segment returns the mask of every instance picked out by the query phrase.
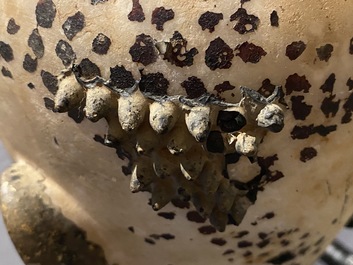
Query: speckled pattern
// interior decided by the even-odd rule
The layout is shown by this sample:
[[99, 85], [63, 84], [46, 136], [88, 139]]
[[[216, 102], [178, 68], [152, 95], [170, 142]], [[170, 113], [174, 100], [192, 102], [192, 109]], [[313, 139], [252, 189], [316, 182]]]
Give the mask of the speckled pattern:
[[[0, 87], [5, 90], [15, 85], [14, 91], [25, 109], [29, 107], [23, 98], [33, 98], [35, 111], [50, 121], [54, 129], [61, 120], [76, 130], [88, 145], [98, 147], [98, 143], [109, 145], [98, 152], [113, 154], [124, 160], [123, 173], [133, 176], [130, 184], [114, 189], [130, 189], [134, 192], [148, 190], [153, 194], [149, 204], [158, 212], [140, 210], [157, 224], [148, 226], [134, 219], [118, 217], [126, 232], [111, 233], [117, 236], [123, 234], [130, 244], [114, 243], [124, 251], [115, 254], [109, 242], [99, 235], [93, 236], [106, 252], [109, 263], [140, 262], [145, 254], [157, 264], [162, 264], [155, 254], [161, 251], [169, 258], [162, 262], [174, 264], [204, 264], [204, 260], [220, 264], [310, 264], [332, 238], [335, 230], [347, 220], [351, 210], [348, 205], [352, 202], [351, 172], [345, 165], [351, 155], [351, 151], [339, 158], [332, 155], [334, 149], [345, 148], [351, 126], [352, 106], [352, 38], [346, 26], [351, 3], [344, 2], [339, 6], [323, 0], [313, 1], [310, 7], [285, 1], [276, 4], [266, 0], [229, 2], [206, 1], [195, 3], [184, 1], [177, 5], [172, 1], [159, 1], [149, 4], [145, 1], [85, 1], [77, 4], [65, 1], [29, 1], [23, 9], [17, 2], [0, 5], [3, 10], [0, 44], [1, 70], [5, 84]], [[275, 103], [283, 109], [285, 127], [267, 126], [267, 130], [259, 129], [255, 120], [270, 103], [277, 84], [283, 86], [283, 97], [275, 97]], [[245, 111], [237, 109], [235, 115], [225, 116], [219, 102], [238, 103], [244, 96], [239, 86], [251, 87]], [[50, 135], [55, 155], [66, 153], [65, 147], [68, 142], [88, 151], [76, 136], [59, 140], [60, 134]], [[179, 96], [185, 101], [174, 105], [156, 99]], [[142, 257], [132, 257], [128, 244], [139, 246]], [[109, 126], [108, 131], [101, 130], [100, 118], [104, 118]], [[62, 114], [52, 113], [52, 109], [67, 113], [77, 124], [73, 123]], [[163, 122], [165, 130], [150, 126], [154, 121]], [[153, 106], [156, 114], [164, 114], [162, 121], [151, 116]], [[100, 125], [87, 125], [84, 116]], [[65, 159], [73, 158], [76, 151], [71, 150]], [[258, 109], [251, 107], [254, 102], [263, 106]], [[88, 212], [94, 208], [82, 202]], [[254, 109], [256, 114], [253, 120], [249, 114]], [[241, 138], [246, 144], [239, 148]], [[107, 16], [109, 23], [100, 22]], [[187, 231], [181, 232], [178, 227], [185, 227]], [[93, 227], [86, 223], [87, 231]], [[210, 97], [216, 104], [209, 104]], [[126, 213], [136, 216], [135, 211]], [[54, 163], [47, 167], [55, 168]]]

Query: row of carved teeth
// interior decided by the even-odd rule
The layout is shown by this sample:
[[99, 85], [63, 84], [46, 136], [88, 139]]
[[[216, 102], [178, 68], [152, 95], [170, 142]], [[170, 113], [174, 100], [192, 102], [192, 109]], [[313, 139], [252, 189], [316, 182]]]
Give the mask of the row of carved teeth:
[[159, 210], [174, 198], [190, 199], [202, 216], [210, 218], [210, 222], [220, 231], [224, 230], [230, 216], [234, 224], [239, 224], [251, 203], [246, 196], [246, 191], [241, 191], [234, 187], [224, 176], [225, 154], [236, 153], [256, 159], [259, 144], [267, 131], [279, 132], [283, 127], [283, 110], [274, 102], [281, 96], [279, 87], [270, 97], [265, 98], [252, 89], [242, 88], [243, 97], [239, 103], [233, 104], [222, 102], [208, 95], [198, 99], [189, 99], [183, 96], [152, 97], [144, 95], [138, 88], [138, 83], [132, 88], [125, 90], [109, 86], [110, 82], [99, 77], [89, 80], [83, 80], [71, 71], [65, 71], [59, 78], [59, 86], [54, 101], [54, 111], [66, 112], [73, 108], [84, 105], [85, 116], [94, 123], [104, 117], [109, 125], [104, 144], [110, 145], [119, 144], [130, 153], [132, 162], [130, 188], [131, 192], [148, 191], [152, 193], [151, 203], [154, 210]]

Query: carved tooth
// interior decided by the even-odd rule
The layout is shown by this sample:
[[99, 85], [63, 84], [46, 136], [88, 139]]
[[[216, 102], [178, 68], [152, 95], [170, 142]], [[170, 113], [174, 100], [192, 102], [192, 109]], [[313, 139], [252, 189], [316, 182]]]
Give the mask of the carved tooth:
[[166, 102], [153, 102], [150, 106], [149, 123], [150, 121], [151, 126], [158, 134], [162, 134], [167, 132], [171, 130], [174, 126], [179, 116], [179, 114], [178, 107], [173, 103], [168, 101]]
[[248, 208], [252, 205], [251, 201], [246, 197], [245, 198], [245, 193], [244, 195], [240, 195], [236, 196], [234, 202], [230, 211], [230, 213], [236, 225], [239, 225], [245, 216], [246, 213]]
[[117, 112], [112, 112], [107, 116], [105, 117], [107, 121], [108, 125], [108, 128], [107, 133], [105, 139], [105, 143], [108, 145], [110, 145], [114, 143], [115, 142], [121, 142], [126, 133], [125, 132], [122, 128], [118, 117]]
[[161, 140], [156, 133], [147, 122], [144, 122], [138, 129], [136, 135], [136, 146], [137, 152], [141, 155], [146, 154], [150, 154], [152, 150], [154, 150], [159, 144]]
[[153, 210], [157, 211], [159, 210], [169, 203], [176, 195], [175, 186], [171, 178], [167, 179], [156, 181], [151, 185], [152, 191], [152, 199], [151, 197], [152, 202], [152, 206]]
[[210, 216], [210, 222], [218, 231], [223, 232], [225, 231], [226, 226], [228, 222], [228, 214], [225, 212], [220, 211], [217, 207], [215, 207], [212, 212]]
[[118, 116], [122, 127], [124, 131], [130, 132], [138, 128], [141, 124], [143, 122], [147, 107], [147, 99], [142, 95], [140, 91], [136, 91], [131, 94], [127, 96], [124, 95], [120, 97], [118, 104]]
[[237, 137], [237, 139], [235, 145], [236, 151], [241, 154], [247, 156], [255, 156], [257, 152], [258, 148], [257, 145], [256, 137], [254, 137], [245, 133], [240, 133]]
[[284, 115], [283, 111], [278, 105], [274, 104], [268, 104], [261, 110], [256, 119], [258, 126], [266, 128], [273, 132], [279, 132], [283, 129], [284, 125]]
[[185, 121], [188, 129], [191, 134], [198, 142], [202, 142], [206, 140], [210, 129], [210, 107], [208, 106], [198, 106], [190, 109], [190, 111], [185, 114]]
[[207, 162], [204, 166], [201, 173], [198, 178], [196, 182], [197, 183], [201, 185], [201, 187], [206, 194], [214, 194], [217, 190], [218, 189], [220, 180], [222, 180], [223, 176], [220, 169], [217, 168], [218, 161], [214, 161], [216, 162]]
[[62, 112], [66, 112], [70, 110], [70, 109], [79, 105], [84, 98], [85, 94], [84, 89], [77, 81], [74, 75], [72, 74], [68, 76], [64, 76], [60, 79], [57, 92], [54, 99], [54, 111], [62, 113]]
[[195, 207], [200, 214], [202, 216], [205, 218], [209, 217], [212, 212], [213, 208], [214, 208], [215, 204], [214, 196], [210, 195], [205, 195], [205, 193], [199, 190], [200, 191], [195, 191], [192, 195], [192, 201]]
[[156, 153], [153, 158], [154, 163], [153, 164], [154, 171], [158, 177], [163, 178], [169, 177], [173, 175], [177, 172], [178, 168], [176, 162], [175, 164], [175, 159], [171, 154], [166, 151], [161, 151], [157, 153]]
[[[86, 105], [84, 109], [85, 115], [90, 121], [95, 122], [109, 114], [108, 113], [114, 106], [116, 109], [117, 105], [116, 102], [113, 97], [111, 91], [109, 91], [106, 87], [102, 86], [103, 87], [96, 86], [92, 88], [88, 88], [86, 92]], [[115, 106], [114, 105], [113, 101], [114, 103], [115, 101]]]
[[169, 140], [167, 146], [168, 149], [171, 154], [175, 155], [188, 152], [195, 143], [195, 142], [194, 138], [190, 135], [185, 125], [186, 124], [182, 124], [178, 123], [170, 133], [168, 133]]
[[182, 173], [187, 180], [193, 180], [199, 177], [200, 174], [203, 168], [206, 161], [206, 159], [202, 152], [203, 150], [199, 147], [194, 147], [194, 148], [184, 155], [180, 157], [180, 169]]
[[148, 185], [152, 183], [155, 178], [155, 176], [152, 167], [147, 160], [148, 159], [144, 159], [140, 158], [138, 164], [136, 164], [133, 170], [130, 183], [130, 190], [133, 192], [144, 190]]

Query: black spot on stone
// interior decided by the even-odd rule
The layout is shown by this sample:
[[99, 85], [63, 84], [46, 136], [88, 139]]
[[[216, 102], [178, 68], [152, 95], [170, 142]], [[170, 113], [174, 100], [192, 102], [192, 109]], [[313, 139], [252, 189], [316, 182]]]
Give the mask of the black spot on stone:
[[133, 62], [137, 62], [142, 64], [146, 66], [156, 61], [158, 56], [158, 52], [156, 48], [155, 47], [155, 43], [151, 36], [143, 34], [141, 34], [136, 36], [136, 40], [133, 46], [130, 48], [129, 52], [132, 58]]
[[326, 136], [332, 132], [333, 132], [337, 130], [337, 125], [323, 126], [325, 125], [320, 125], [315, 127], [315, 132], [319, 134], [319, 135], [324, 137], [325, 136]]
[[216, 233], [216, 229], [212, 226], [208, 225], [207, 226], [203, 226], [199, 228], [198, 229], [201, 234], [207, 235], [211, 234]]
[[188, 79], [182, 82], [181, 85], [186, 91], [188, 97], [192, 99], [197, 98], [205, 94], [207, 91], [205, 87], [203, 82], [198, 78], [194, 76], [190, 76], [192, 77], [188, 77]]
[[108, 1], [109, 0], [91, 0], [91, 5], [96, 5], [100, 3], [104, 3]]
[[99, 33], [95, 38], [92, 43], [92, 48], [93, 52], [94, 52], [101, 55], [107, 54], [108, 51], [111, 44], [111, 40], [105, 35], [101, 33]]
[[194, 48], [187, 50], [187, 42], [178, 31], [175, 31], [172, 38], [171, 38], [169, 42], [166, 43], [166, 51], [165, 51], [163, 59], [179, 67], [189, 66], [193, 65], [195, 55], [198, 54], [198, 49]]
[[244, 34], [255, 31], [257, 29], [260, 22], [259, 18], [254, 15], [250, 14], [247, 14], [247, 10], [243, 8], [239, 8], [235, 13], [231, 15], [230, 20], [231, 21], [237, 21], [236, 25], [233, 27], [235, 31], [239, 32], [240, 34]]
[[333, 92], [334, 85], [336, 80], [335, 75], [333, 72], [325, 81], [323, 85], [319, 88], [324, 92], [329, 92], [331, 95]]
[[277, 237], [280, 238], [282, 238], [286, 233], [283, 231], [281, 231], [277, 233]]
[[49, 110], [53, 110], [54, 108], [54, 101], [52, 99], [45, 97], [43, 98], [45, 107]]
[[351, 38], [349, 46], [349, 53], [353, 55], [353, 38]]
[[316, 51], [320, 61], [324, 61], [328, 62], [332, 54], [333, 50], [333, 46], [330, 44], [326, 44], [316, 49]]
[[126, 70], [124, 66], [120, 66], [116, 65], [115, 67], [111, 68], [110, 69], [110, 81], [112, 85], [118, 88], [122, 89], [126, 89], [134, 86], [135, 84], [135, 80], [131, 72], [127, 70]]
[[337, 114], [339, 108], [340, 102], [340, 100], [336, 101], [334, 101], [335, 97], [335, 95], [330, 95], [332, 96], [325, 97], [321, 105], [321, 110], [324, 114], [326, 118], [333, 117]]
[[268, 235], [268, 234], [263, 232], [259, 232], [258, 234], [259, 238], [263, 240], [267, 239]]
[[155, 241], [149, 238], [145, 238], [145, 242], [152, 245], [155, 245]]
[[213, 244], [220, 246], [223, 246], [228, 242], [222, 238], [212, 238], [210, 242]]
[[291, 135], [292, 139], [307, 139], [309, 136], [314, 134], [317, 133], [322, 136], [326, 136], [337, 129], [337, 125], [325, 126], [323, 125], [315, 126], [312, 124], [308, 126], [294, 126], [293, 131], [292, 129]]
[[52, 0], [39, 0], [37, 4], [35, 12], [38, 25], [44, 28], [51, 28], [56, 15], [56, 7]]
[[238, 248], [245, 248], [253, 246], [253, 243], [249, 241], [243, 240], [244, 241], [239, 241], [238, 244]]
[[295, 41], [297, 42], [293, 42], [286, 47], [286, 54], [285, 54], [290, 60], [294, 60], [296, 59], [303, 53], [306, 48], [306, 44], [302, 41]]
[[88, 58], [84, 58], [77, 67], [78, 72], [80, 77], [82, 77], [86, 79], [90, 79], [95, 77], [97, 76], [101, 76], [101, 73], [99, 68], [95, 63], [91, 62]]
[[[349, 228], [353, 228], [353, 216], [352, 216], [345, 225], [345, 227]], [[335, 221], [334, 219], [332, 223], [335, 224], [337, 222], [337, 218]]]
[[55, 95], [58, 89], [58, 82], [57, 77], [52, 74], [51, 73], [44, 70], [43, 71], [42, 69], [41, 74], [42, 81], [44, 85], [48, 90], [50, 92], [54, 95]]
[[219, 37], [212, 41], [211, 41], [209, 46], [206, 51], [205, 56], [205, 62], [208, 67], [212, 70], [221, 69], [228, 69], [232, 66], [232, 62], [231, 62], [234, 57], [234, 54], [232, 49]]
[[310, 250], [310, 246], [308, 246], [306, 247], [300, 248], [298, 252], [299, 255], [304, 255]]
[[28, 72], [32, 73], [36, 71], [38, 63], [37, 58], [34, 58], [34, 59], [28, 54], [26, 54], [23, 62], [23, 66], [24, 70], [26, 70]]
[[352, 119], [353, 105], [353, 94], [350, 94], [346, 101], [343, 105], [343, 109], [345, 112], [344, 116], [342, 117], [341, 122], [343, 124], [349, 123]]
[[244, 230], [239, 232], [234, 236], [232, 237], [234, 238], [241, 238], [249, 234], [249, 231]]
[[132, 8], [131, 12], [128, 15], [128, 19], [131, 21], [143, 22], [145, 19], [145, 15], [143, 11], [143, 9], [140, 3], [139, 4], [139, 0], [132, 0], [133, 5]]
[[[307, 238], [311, 235], [310, 234], [309, 232], [305, 233], [299, 238], [302, 240]], [[310, 147], [309, 149], [311, 149]], [[315, 150], [315, 149], [314, 148], [314, 150]]]
[[219, 23], [219, 21], [223, 19], [223, 14], [221, 13], [216, 13], [208, 11], [201, 15], [198, 21], [199, 24], [202, 28], [202, 30], [208, 29], [210, 31], [208, 32], [213, 32], [215, 30], [215, 26]]
[[261, 60], [262, 56], [264, 56], [267, 54], [262, 47], [256, 45], [252, 43], [248, 43], [247, 41], [237, 46], [235, 50], [239, 52], [235, 55], [238, 56], [246, 63], [248, 62], [253, 63], [257, 63]]
[[305, 120], [309, 114], [310, 114], [312, 109], [312, 105], [309, 105], [304, 102], [304, 96], [292, 96], [291, 98], [293, 115], [296, 120]]
[[163, 31], [164, 28], [163, 27], [166, 22], [173, 19], [174, 17], [174, 11], [171, 9], [166, 9], [162, 6], [155, 9], [152, 13], [151, 23], [156, 25], [156, 29], [162, 31]]
[[228, 250], [224, 251], [222, 255], [225, 255], [223, 256], [228, 255], [235, 253], [235, 251], [231, 249], [226, 249]]
[[135, 232], [135, 230], [133, 226], [129, 226], [131, 227], [127, 227], [129, 228], [127, 229], [133, 233]]
[[55, 144], [55, 145], [59, 146], [59, 144], [58, 140], [54, 135], [53, 140]]
[[139, 85], [140, 90], [143, 94], [155, 96], [162, 96], [167, 95], [167, 90], [169, 86], [169, 82], [164, 76], [162, 73], [156, 72], [158, 73], [152, 73], [144, 75], [144, 74], [141, 75], [141, 79]]
[[306, 75], [300, 76], [296, 73], [287, 77], [285, 86], [286, 90], [286, 95], [290, 95], [293, 91], [300, 92], [308, 93], [311, 86], [311, 85], [306, 78]]
[[158, 215], [159, 216], [169, 220], [173, 220], [175, 217], [175, 213], [173, 212], [159, 212]]
[[42, 58], [44, 54], [44, 50], [45, 50], [42, 38], [39, 33], [38, 29], [34, 29], [28, 39], [28, 45], [32, 50], [35, 55], [38, 59]]
[[85, 116], [84, 117], [83, 107], [80, 106], [78, 107], [73, 108], [68, 111], [68, 117], [69, 117], [78, 124], [82, 122], [83, 121]]
[[274, 212], [269, 212], [267, 213], [262, 217], [259, 219], [271, 219], [275, 217], [275, 216]]
[[13, 60], [14, 58], [13, 51], [10, 45], [2, 41], [0, 41], [0, 54], [3, 59], [7, 62], [9, 62]]
[[225, 156], [225, 160], [226, 164], [234, 164], [238, 162], [241, 156], [239, 153], [229, 153], [231, 154], [226, 154]]
[[258, 90], [258, 92], [262, 95], [266, 97], [270, 96], [274, 91], [276, 87], [275, 85], [271, 83], [270, 79], [265, 79], [264, 81], [263, 79], [262, 85]]
[[350, 78], [349, 78], [346, 83], [347, 87], [348, 85], [349, 90], [352, 90], [353, 88], [353, 80]]
[[35, 88], [34, 84], [30, 82], [30, 83], [27, 84], [28, 88], [32, 89], [36, 89]]
[[279, 25], [279, 18], [277, 13], [278, 12], [274, 10], [274, 12], [273, 10], [270, 16], [270, 20], [271, 26], [278, 27]]
[[172, 199], [171, 201], [174, 206], [181, 209], [189, 209], [190, 207], [190, 203], [188, 201], [184, 201], [179, 199]]
[[85, 18], [83, 14], [79, 11], [74, 14], [74, 15], [67, 18], [67, 19], [62, 26], [62, 28], [64, 31], [65, 36], [71, 41], [77, 34], [78, 33], [84, 28], [85, 24]]
[[12, 18], [8, 21], [7, 28], [7, 32], [12, 35], [16, 34], [19, 31], [20, 27], [21, 26], [17, 25], [14, 18]]
[[267, 262], [275, 265], [279, 265], [291, 260], [293, 260], [296, 256], [295, 254], [289, 251], [285, 251], [283, 252], [282, 252], [278, 255], [268, 260], [267, 261]]
[[224, 145], [223, 138], [221, 132], [217, 131], [210, 131], [210, 132], [207, 139], [206, 146], [206, 147], [209, 152], [216, 153], [223, 153], [225, 148]]
[[282, 247], [283, 246], [284, 247], [289, 245], [290, 243], [291, 242], [285, 239], [284, 239], [280, 241]]
[[232, 90], [236, 87], [232, 85], [231, 85], [229, 81], [224, 81], [224, 82], [215, 86], [214, 89], [217, 93], [217, 97], [218, 96], [222, 93], [226, 91]]
[[336, 218], [332, 220], [331, 224], [333, 225], [337, 223], [338, 221], [338, 219]]
[[250, 0], [240, 0], [241, 5], [242, 5], [246, 2], [250, 2]]
[[323, 236], [319, 238], [314, 244], [314, 246], [318, 246], [322, 244], [324, 242], [325, 238], [325, 236]]
[[167, 233], [164, 233], [160, 235], [160, 237], [166, 240], [171, 240], [175, 239], [175, 236], [171, 234]]
[[307, 147], [303, 149], [300, 153], [300, 159], [302, 162], [306, 162], [317, 156], [317, 152], [315, 148], [311, 147]]
[[76, 58], [76, 55], [72, 47], [69, 43], [64, 40], [59, 40], [59, 41], [56, 46], [55, 50], [56, 54], [62, 62], [64, 66], [68, 67], [69, 66], [73, 63]]
[[248, 250], [248, 252], [247, 250], [244, 254], [243, 252], [243, 257], [246, 257], [244, 258], [252, 256], [252, 252]]
[[236, 111], [224, 111], [220, 110], [218, 114], [217, 119], [217, 124], [223, 132], [233, 132], [238, 131], [243, 128], [246, 124], [246, 120], [244, 116], [240, 113]]
[[261, 249], [267, 246], [270, 242], [270, 240], [269, 239], [265, 239], [261, 241], [256, 244], [258, 248], [262, 248]]
[[192, 222], [199, 223], [203, 223], [207, 220], [205, 218], [200, 215], [197, 211], [189, 211], [187, 214], [187, 219]]
[[4, 77], [8, 77], [12, 79], [13, 79], [13, 76], [10, 70], [7, 68], [3, 66], [1, 70], [2, 74]]

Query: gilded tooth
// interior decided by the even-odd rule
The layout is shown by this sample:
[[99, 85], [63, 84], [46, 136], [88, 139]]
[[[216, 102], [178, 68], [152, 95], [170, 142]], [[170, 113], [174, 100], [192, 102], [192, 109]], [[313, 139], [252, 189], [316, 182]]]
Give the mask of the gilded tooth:
[[135, 166], [135, 168], [133, 170], [130, 181], [130, 188], [131, 192], [135, 193], [143, 190], [143, 184], [138, 180], [137, 171], [137, 166]]
[[157, 211], [161, 209], [171, 201], [176, 195], [175, 186], [171, 178], [168, 179], [160, 180], [154, 182], [151, 186], [152, 198], [151, 198], [153, 210]]
[[162, 134], [167, 132], [171, 130], [174, 126], [179, 116], [178, 107], [173, 103], [169, 101], [165, 102], [153, 102], [150, 106], [149, 123], [150, 121], [151, 126], [158, 134]]
[[132, 131], [138, 128], [141, 124], [143, 122], [147, 107], [147, 99], [142, 95], [140, 91], [136, 91], [131, 94], [127, 96], [123, 95], [120, 98], [118, 104], [118, 114], [119, 120], [123, 129], [128, 132]]
[[102, 87], [96, 86], [92, 88], [88, 88], [86, 92], [86, 104], [84, 109], [85, 115], [90, 121], [95, 122], [109, 114], [112, 108], [117, 107], [117, 103], [114, 107], [113, 101], [114, 103], [114, 98], [110, 90], [103, 86]]
[[211, 112], [210, 106], [198, 106], [190, 109], [185, 115], [185, 121], [188, 129], [191, 134], [198, 142], [202, 142], [206, 140], [210, 129], [210, 110]]
[[255, 156], [258, 150], [258, 144], [256, 140], [256, 137], [249, 135], [245, 133], [240, 133], [237, 137], [237, 139], [235, 145], [236, 151], [241, 154], [247, 156]]
[[[139, 159], [139, 163], [135, 165], [135, 166], [132, 173], [132, 179], [134, 179], [134, 183], [138, 183], [138, 187], [143, 189], [153, 182], [155, 178], [156, 178], [152, 167], [147, 159], [141, 159], [143, 158]], [[131, 184], [130, 187], [131, 189]]]
[[54, 99], [54, 111], [62, 113], [62, 112], [66, 112], [70, 110], [70, 109], [79, 105], [84, 98], [85, 97], [85, 93], [84, 89], [77, 81], [74, 75], [72, 74], [68, 76], [64, 76], [60, 79], [57, 92]]

